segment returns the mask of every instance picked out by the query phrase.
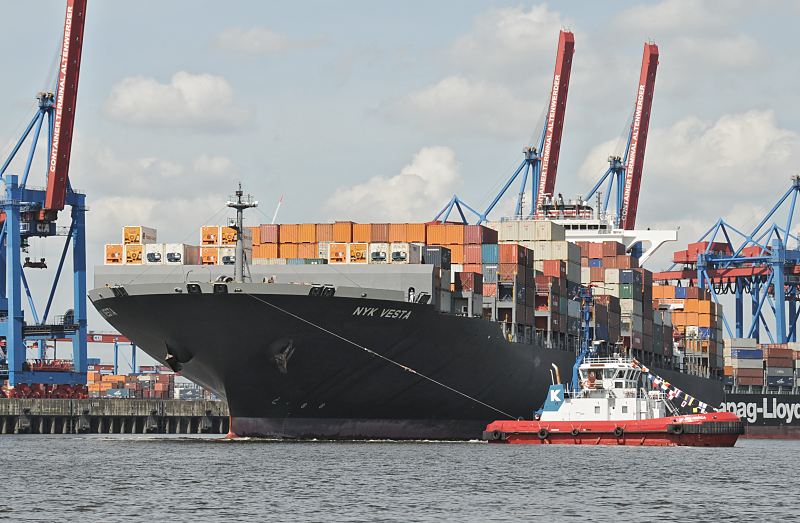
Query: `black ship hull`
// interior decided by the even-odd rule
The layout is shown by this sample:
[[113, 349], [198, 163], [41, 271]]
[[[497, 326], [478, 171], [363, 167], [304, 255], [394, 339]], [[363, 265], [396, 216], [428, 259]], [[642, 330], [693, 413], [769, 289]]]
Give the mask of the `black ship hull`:
[[[160, 362], [171, 365], [183, 375], [227, 399], [232, 419], [232, 431], [240, 436], [343, 439], [478, 439], [487, 423], [499, 418], [529, 418], [543, 401], [555, 364], [563, 381], [569, 381], [575, 353], [507, 341], [500, 323], [439, 313], [428, 305], [362, 298], [330, 297], [289, 294], [198, 294], [158, 292], [112, 294], [107, 288], [90, 292], [94, 305], [115, 328]], [[674, 384], [715, 405], [723, 400], [722, 382], [666, 371], [657, 371]]]

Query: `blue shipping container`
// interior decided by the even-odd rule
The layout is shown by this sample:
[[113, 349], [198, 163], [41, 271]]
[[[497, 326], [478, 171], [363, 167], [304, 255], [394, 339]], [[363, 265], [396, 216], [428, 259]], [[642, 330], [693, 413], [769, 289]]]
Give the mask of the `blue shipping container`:
[[291, 258], [287, 259], [287, 265], [305, 265], [305, 259], [303, 258]]
[[589, 267], [597, 268], [601, 268], [602, 266], [602, 258], [592, 258], [590, 259], [589, 260]]
[[793, 377], [783, 376], [767, 376], [767, 386], [775, 386], [792, 387], [794, 379]]
[[684, 287], [676, 287], [675, 292], [675, 297], [678, 299], [685, 299], [687, 294], [686, 289], [688, 288]]
[[710, 340], [714, 339], [716, 329], [708, 327], [698, 327], [698, 338], [704, 340]]
[[100, 365], [101, 363], [101, 359], [99, 358], [87, 358], [87, 365]]
[[731, 349], [731, 357], [734, 359], [763, 359], [763, 350], [759, 349]]
[[481, 259], [482, 263], [487, 264], [495, 264], [499, 263], [499, 246], [496, 244], [483, 244], [481, 247]]

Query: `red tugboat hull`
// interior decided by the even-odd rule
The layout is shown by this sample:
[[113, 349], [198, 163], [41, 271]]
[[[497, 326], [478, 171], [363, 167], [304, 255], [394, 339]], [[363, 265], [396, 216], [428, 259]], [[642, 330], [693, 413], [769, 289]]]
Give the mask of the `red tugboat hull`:
[[504, 420], [495, 421], [489, 424], [483, 434], [483, 439], [491, 443], [524, 444], [616, 445], [647, 446], [685, 446], [730, 447], [734, 446], [739, 436], [744, 433], [744, 424], [735, 414], [728, 412], [715, 412], [711, 413], [687, 415], [640, 420], [594, 421], [526, 421]]

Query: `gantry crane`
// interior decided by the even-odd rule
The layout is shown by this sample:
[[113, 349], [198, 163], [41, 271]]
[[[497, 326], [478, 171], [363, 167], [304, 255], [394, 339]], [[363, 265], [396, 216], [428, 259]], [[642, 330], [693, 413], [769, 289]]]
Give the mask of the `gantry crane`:
[[[762, 326], [770, 343], [784, 343], [797, 340], [797, 326], [800, 315], [800, 253], [797, 249], [798, 237], [790, 231], [796, 231], [795, 212], [800, 192], [800, 176], [793, 176], [791, 185], [772, 208], [750, 233], [744, 233], [721, 218], [695, 243], [689, 244], [688, 249], [674, 253], [674, 265], [669, 270], [654, 274], [654, 280], [692, 285], [707, 289], [718, 304], [720, 295], [729, 294], [735, 298], [734, 312], [735, 322], [732, 328], [727, 317], [723, 316], [723, 324], [729, 337], [760, 339]], [[747, 301], [750, 305], [750, 325], [745, 324], [744, 308]], [[788, 210], [785, 220], [778, 214], [788, 201]]]
[[479, 218], [476, 223], [483, 223], [521, 173], [522, 179], [517, 200], [515, 214], [521, 217], [524, 212], [523, 205], [529, 177], [531, 181], [531, 205], [528, 216], [536, 216], [547, 196], [552, 196], [555, 185], [561, 144], [575, 41], [572, 32], [561, 30], [559, 36], [559, 40], [546, 117], [537, 147], [526, 145], [523, 149], [524, 159], [483, 213], [478, 212], [454, 195], [441, 211], [435, 216], [434, 221], [446, 221], [454, 209], [459, 213], [463, 223], [468, 222], [464, 212], [464, 207]]
[[[38, 110], [0, 169], [0, 178], [5, 184], [5, 198], [0, 202], [1, 238], [5, 246], [4, 256], [0, 257], [4, 277], [0, 282], [0, 315], [6, 316], [0, 323], [0, 336], [4, 341], [9, 385], [30, 384], [52, 387], [65, 386], [80, 391], [86, 382], [87, 304], [86, 300], [85, 195], [74, 191], [70, 185], [69, 170], [86, 11], [86, 0], [67, 0], [57, 86], [53, 92], [42, 92], [37, 95]], [[47, 238], [66, 235], [64, 244], [45, 306], [40, 316], [25, 275], [25, 270], [46, 268], [45, 260], [22, 259], [31, 237]], [[73, 359], [70, 367], [55, 369], [51, 366], [32, 366], [25, 355], [29, 345], [42, 346], [46, 340], [69, 338], [73, 346]], [[62, 316], [51, 318], [51, 309], [66, 258], [71, 247], [72, 253], [73, 307]], [[28, 186], [36, 148], [46, 120], [47, 149], [46, 190]], [[20, 174], [12, 174], [9, 169], [26, 140], [30, 142], [30, 148]], [[56, 219], [65, 206], [70, 206], [70, 227], [57, 227]], [[22, 301], [22, 292], [26, 294], [29, 317], [25, 317]]]
[[609, 157], [609, 167], [588, 194], [585, 200], [590, 200], [605, 183], [606, 185], [605, 196], [601, 212], [607, 212], [611, 195], [616, 185], [616, 190], [614, 223], [620, 228], [626, 230], [634, 230], [635, 226], [649, 125], [659, 54], [657, 44], [645, 43], [638, 86], [635, 99], [633, 117], [630, 125], [626, 149], [622, 157], [613, 155]]

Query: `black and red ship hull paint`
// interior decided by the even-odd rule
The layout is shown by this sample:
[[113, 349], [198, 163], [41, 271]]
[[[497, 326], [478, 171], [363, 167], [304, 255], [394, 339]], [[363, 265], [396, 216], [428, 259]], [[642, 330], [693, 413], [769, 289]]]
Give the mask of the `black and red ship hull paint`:
[[[558, 365], [562, 376], [568, 374], [576, 356], [571, 352], [506, 341], [499, 323], [438, 313], [431, 306], [373, 299], [279, 294], [195, 294], [166, 292], [137, 295], [132, 288], [116, 297], [107, 289], [97, 289], [89, 293], [94, 305], [114, 327], [161, 363], [180, 365], [180, 373], [227, 400], [232, 418], [232, 432], [240, 436], [343, 439], [381, 438], [394, 439], [478, 439], [488, 423], [504, 415], [529, 419], [550, 386], [552, 364]], [[660, 369], [658, 373], [679, 387], [717, 404], [723, 401], [723, 383]], [[493, 410], [348, 343], [345, 338], [502, 411]]]

